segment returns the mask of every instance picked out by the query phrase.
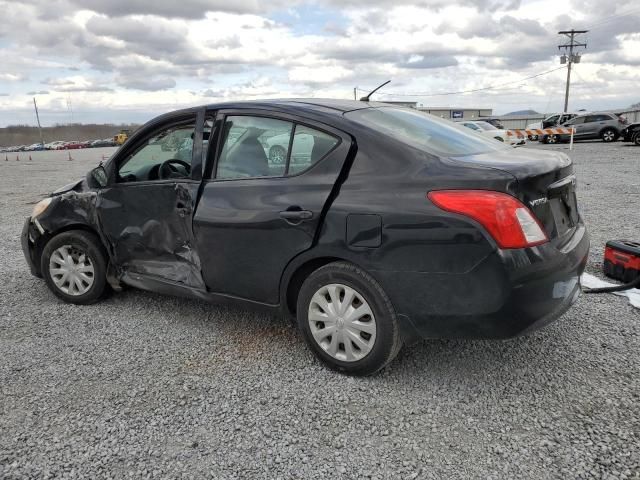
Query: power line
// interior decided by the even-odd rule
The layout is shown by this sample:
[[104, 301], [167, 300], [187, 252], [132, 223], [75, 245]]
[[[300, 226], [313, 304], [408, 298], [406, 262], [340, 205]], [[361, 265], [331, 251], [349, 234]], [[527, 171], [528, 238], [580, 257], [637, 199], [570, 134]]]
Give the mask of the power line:
[[634, 8], [622, 13], [616, 14], [606, 17], [602, 19], [598, 22], [588, 27], [590, 30], [599, 28], [600, 26], [623, 17], [629, 16], [634, 14], [640, 12], [640, 8]]
[[[445, 96], [452, 95], [457, 95], [467, 93], [471, 93], [495, 89], [514, 84], [542, 76], [566, 68], [565, 65], [557, 68], [543, 72], [517, 80], [500, 84], [479, 88], [469, 90], [450, 92], [433, 93], [425, 92], [412, 92], [414, 93], [406, 92], [402, 93], [382, 92], [384, 95], [414, 97], [418, 96], [423, 97]], [[364, 91], [368, 91], [370, 90], [357, 88], [359, 90]]]

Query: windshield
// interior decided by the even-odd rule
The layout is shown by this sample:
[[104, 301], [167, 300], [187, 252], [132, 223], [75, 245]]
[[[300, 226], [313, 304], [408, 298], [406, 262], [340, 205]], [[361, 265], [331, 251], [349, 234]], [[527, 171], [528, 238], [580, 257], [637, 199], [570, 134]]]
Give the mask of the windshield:
[[443, 119], [415, 110], [392, 107], [380, 107], [352, 111], [345, 113], [345, 117], [387, 135], [416, 148], [442, 156], [452, 156], [471, 155], [509, 149], [505, 145], [490, 138], [485, 138], [465, 127]]
[[477, 125], [481, 127], [482, 129], [486, 131], [493, 130], [498, 130], [498, 128], [491, 124], [487, 122], [479, 121], [481, 122], [477, 122]]

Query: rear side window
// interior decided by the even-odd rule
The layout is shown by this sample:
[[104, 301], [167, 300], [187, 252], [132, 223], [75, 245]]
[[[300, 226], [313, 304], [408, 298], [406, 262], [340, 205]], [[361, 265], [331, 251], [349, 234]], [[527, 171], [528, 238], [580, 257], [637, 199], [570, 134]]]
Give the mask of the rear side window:
[[612, 119], [609, 115], [601, 114], [597, 114], [599, 115], [593, 115], [586, 117], [585, 123], [595, 122], [608, 121]]
[[257, 177], [282, 176], [285, 172], [290, 140], [293, 129], [293, 124], [289, 122], [270, 118], [245, 116], [228, 116], [225, 121], [223, 134], [225, 140], [218, 160], [216, 177], [222, 179], [246, 178]]
[[422, 112], [392, 107], [382, 107], [357, 110], [345, 113], [345, 117], [420, 150], [443, 156], [457, 156], [478, 154], [511, 148], [491, 138], [484, 138], [464, 127], [443, 119]]
[[325, 156], [337, 145], [338, 141], [336, 138], [323, 132], [301, 125], [296, 125], [292, 146], [290, 161], [288, 170], [288, 174], [297, 174], [307, 169]]
[[318, 130], [291, 122], [270, 118], [238, 115], [226, 117], [223, 135], [224, 140], [216, 171], [216, 178], [221, 179], [255, 178], [262, 177], [279, 177], [296, 174], [308, 169], [328, 154], [340, 141], [336, 138]]

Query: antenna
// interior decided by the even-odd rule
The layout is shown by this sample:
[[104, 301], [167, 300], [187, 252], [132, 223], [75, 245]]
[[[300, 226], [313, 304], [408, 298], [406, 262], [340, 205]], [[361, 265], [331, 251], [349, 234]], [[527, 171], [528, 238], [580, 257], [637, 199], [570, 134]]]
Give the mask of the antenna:
[[384, 86], [391, 82], [391, 80], [388, 80], [380, 85], [369, 93], [369, 94], [361, 98], [360, 97], [360, 101], [367, 102], [371, 101], [370, 100], [371, 95], [377, 91]]

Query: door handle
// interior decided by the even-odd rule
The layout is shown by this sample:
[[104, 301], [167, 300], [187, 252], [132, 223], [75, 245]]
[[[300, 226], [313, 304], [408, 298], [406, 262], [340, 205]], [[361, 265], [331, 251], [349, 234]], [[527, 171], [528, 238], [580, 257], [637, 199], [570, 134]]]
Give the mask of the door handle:
[[289, 222], [299, 222], [311, 219], [313, 216], [313, 212], [306, 210], [287, 210], [285, 211], [281, 211], [279, 216]]

